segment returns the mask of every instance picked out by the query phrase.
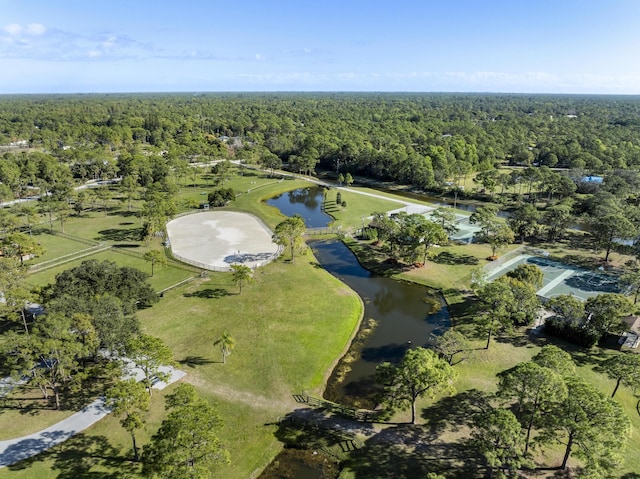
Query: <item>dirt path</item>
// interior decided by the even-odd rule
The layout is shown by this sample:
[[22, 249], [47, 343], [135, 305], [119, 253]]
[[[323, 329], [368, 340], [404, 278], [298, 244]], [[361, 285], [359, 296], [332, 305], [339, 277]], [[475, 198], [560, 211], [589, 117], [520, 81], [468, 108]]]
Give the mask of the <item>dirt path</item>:
[[249, 391], [237, 390], [223, 384], [211, 384], [193, 376], [188, 376], [186, 381], [203, 390], [226, 401], [240, 403], [250, 407], [260, 409], [268, 413], [272, 413], [276, 416], [285, 415], [296, 407], [296, 402], [291, 394], [275, 394], [272, 396], [260, 395]]

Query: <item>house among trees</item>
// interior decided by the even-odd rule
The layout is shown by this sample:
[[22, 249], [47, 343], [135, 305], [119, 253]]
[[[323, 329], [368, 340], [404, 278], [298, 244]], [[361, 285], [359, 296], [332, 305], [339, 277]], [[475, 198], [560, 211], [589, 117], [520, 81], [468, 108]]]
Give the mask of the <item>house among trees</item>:
[[589, 183], [602, 184], [604, 180], [602, 176], [598, 176], [588, 175], [590, 176], [585, 176], [581, 178], [581, 182], [585, 183]]
[[622, 319], [624, 323], [628, 326], [628, 330], [620, 336], [619, 343], [623, 348], [637, 349], [640, 344], [640, 316], [629, 316]]

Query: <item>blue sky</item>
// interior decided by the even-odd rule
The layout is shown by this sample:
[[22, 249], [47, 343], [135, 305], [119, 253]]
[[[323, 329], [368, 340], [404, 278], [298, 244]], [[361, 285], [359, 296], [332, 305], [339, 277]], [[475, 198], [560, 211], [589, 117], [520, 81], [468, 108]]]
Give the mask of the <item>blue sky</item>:
[[424, 0], [370, 1], [350, 0], [247, 0], [235, 2], [188, 0], [177, 1], [153, 0], [0, 0], [0, 93], [191, 91], [425, 91], [640, 94], [640, 0]]

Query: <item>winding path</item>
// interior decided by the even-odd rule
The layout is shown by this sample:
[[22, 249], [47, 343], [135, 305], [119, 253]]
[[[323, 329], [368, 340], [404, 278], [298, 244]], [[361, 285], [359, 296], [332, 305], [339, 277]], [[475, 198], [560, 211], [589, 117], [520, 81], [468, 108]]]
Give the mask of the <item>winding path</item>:
[[97, 399], [78, 412], [66, 419], [43, 430], [33, 434], [0, 442], [0, 467], [8, 466], [36, 455], [68, 439], [77, 433], [89, 427], [111, 412], [105, 405], [104, 397]]
[[[68, 439], [74, 435], [90, 427], [111, 412], [105, 404], [105, 397], [100, 397], [73, 415], [41, 431], [22, 437], [0, 441], [0, 468], [11, 465], [34, 456]], [[369, 437], [378, 432], [378, 428], [347, 420], [329, 420], [323, 415], [311, 409], [301, 409], [294, 412], [297, 416], [330, 423], [332, 427], [363, 435]], [[404, 206], [391, 212], [424, 213], [435, 208], [372, 193], [361, 191], [345, 187], [337, 187], [345, 191], [395, 202]], [[185, 376], [185, 372], [172, 368], [167, 367], [166, 371], [171, 373], [171, 377], [167, 384], [160, 382], [152, 386], [157, 389], [161, 389]], [[300, 175], [278, 172], [284, 175], [300, 178], [310, 182], [332, 187], [336, 186], [327, 182]], [[24, 200], [14, 200], [11, 204], [37, 198], [32, 197]], [[7, 383], [2, 386], [11, 388], [12, 384]], [[79, 188], [85, 188], [94, 185], [83, 185]]]
[[[8, 440], [0, 441], [0, 468], [12, 465], [20, 461], [34, 456], [68, 439], [74, 435], [88, 428], [111, 412], [105, 404], [105, 397], [100, 397], [73, 415], [41, 431], [25, 436]], [[171, 374], [169, 381], [165, 383], [160, 381], [153, 385], [153, 389], [161, 389], [185, 376], [186, 372], [170, 367], [162, 367], [160, 372], [167, 372]], [[133, 375], [140, 380], [141, 371], [137, 372]]]

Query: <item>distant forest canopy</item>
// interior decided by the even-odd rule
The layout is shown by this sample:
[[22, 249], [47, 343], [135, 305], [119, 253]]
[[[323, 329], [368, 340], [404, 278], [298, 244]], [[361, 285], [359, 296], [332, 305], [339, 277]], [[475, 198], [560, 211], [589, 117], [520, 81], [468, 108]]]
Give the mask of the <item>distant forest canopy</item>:
[[636, 170], [640, 165], [640, 96], [374, 93], [273, 93], [189, 94], [12, 95], [0, 97], [0, 150], [7, 159], [20, 157], [12, 154], [26, 145], [67, 165], [76, 179], [109, 174], [131, 174], [141, 153], [155, 152], [165, 161], [146, 168], [152, 171], [136, 171], [138, 181], [144, 187], [182, 160], [229, 158], [276, 166], [282, 161], [293, 171], [310, 172], [318, 165], [329, 170], [410, 184], [423, 189], [441, 188], [472, 172], [490, 171], [502, 164], [571, 169], [600, 176], [619, 170]]

